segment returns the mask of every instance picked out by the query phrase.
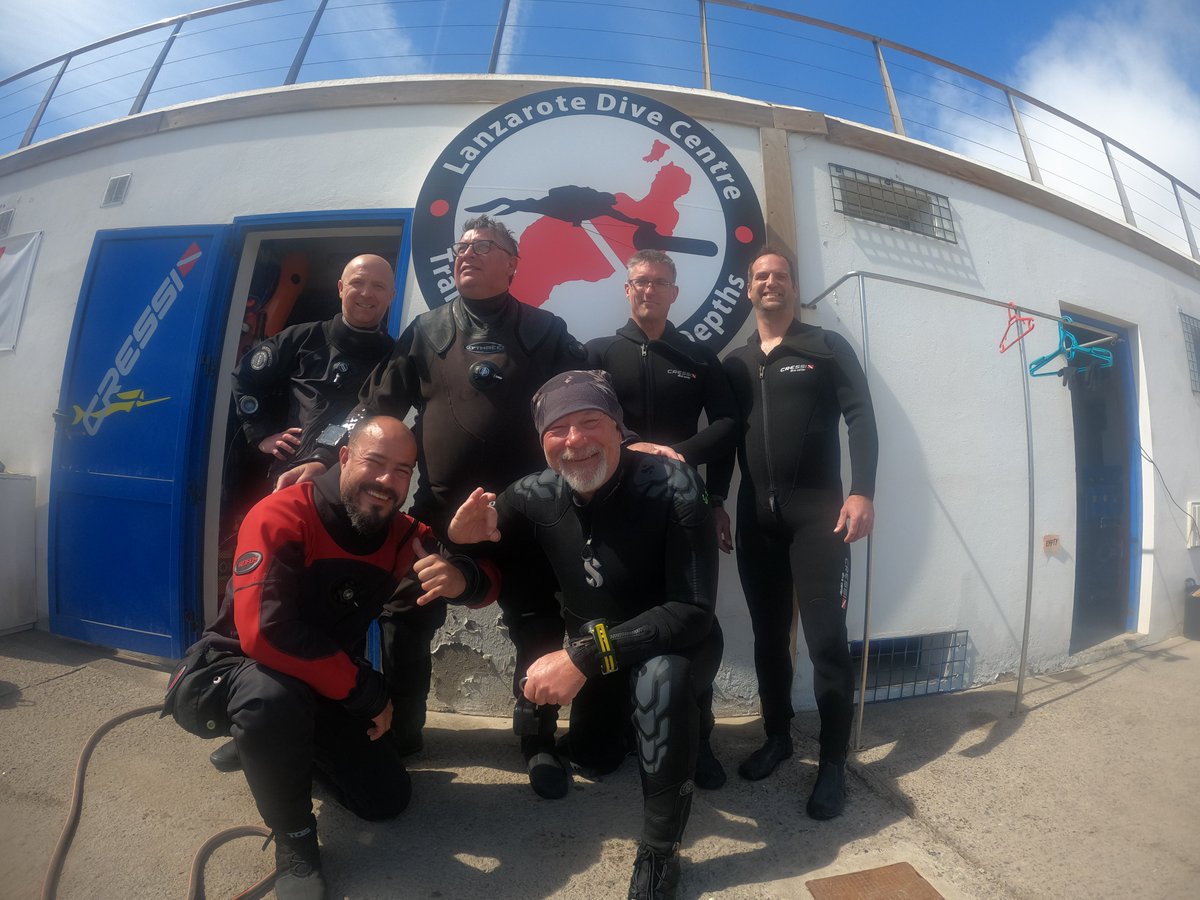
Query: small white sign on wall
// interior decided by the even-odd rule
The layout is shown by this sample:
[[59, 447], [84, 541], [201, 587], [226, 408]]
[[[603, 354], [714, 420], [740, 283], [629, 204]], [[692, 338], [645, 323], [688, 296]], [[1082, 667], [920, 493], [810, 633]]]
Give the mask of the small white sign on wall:
[[0, 351], [13, 350], [16, 343], [42, 232], [0, 237]]

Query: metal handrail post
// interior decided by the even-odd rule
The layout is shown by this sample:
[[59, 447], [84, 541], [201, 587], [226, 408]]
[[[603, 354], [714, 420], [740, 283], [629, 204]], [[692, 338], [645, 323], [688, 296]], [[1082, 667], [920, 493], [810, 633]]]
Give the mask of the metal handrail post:
[[712, 90], [707, 25], [707, 19], [706, 0], [699, 0], [700, 39], [703, 85], [706, 90]]
[[[856, 751], [863, 749], [862, 732], [864, 717], [869, 655], [870, 621], [872, 602], [872, 561], [873, 535], [868, 533], [866, 549], [867, 558], [864, 591], [864, 610], [862, 662], [854, 745]], [[865, 277], [861, 274], [858, 280], [860, 300], [860, 308], [863, 349], [863, 364], [864, 378], [868, 379], [869, 354]]]
[[1035, 539], [1035, 478], [1031, 408], [1027, 358], [1024, 341], [1019, 341], [1026, 427], [1027, 450], [1028, 496], [1028, 535], [1026, 596], [1023, 631], [1017, 686], [1013, 711], [1013, 715], [1020, 713], [1023, 696], [1031, 629], [1033, 566]]
[[499, 56], [505, 30], [510, 7], [510, 0], [504, 0], [501, 9], [498, 21], [488, 68], [488, 74], [496, 74]]
[[1177, 179], [1171, 178], [1172, 187], [1177, 203], [1192, 257], [1195, 259], [1200, 259], [1200, 250], [1197, 245], [1196, 239], [1192, 225], [1188, 216], [1182, 194], [1180, 190], [1180, 184]]
[[183, 24], [182, 20], [176, 23], [170, 34], [165, 41], [155, 62], [150, 69], [136, 98], [129, 111], [129, 115], [135, 115], [141, 112], [170, 50]]
[[1032, 180], [1039, 184], [1043, 183], [1039, 168], [1035, 158], [1032, 145], [1023, 126], [1023, 120], [1011, 91], [1005, 90], [1005, 94], [1014, 122]]
[[1119, 198], [1127, 223], [1133, 227], [1138, 226], [1114, 157], [1111, 151], [1111, 147], [1107, 138], [1101, 137], [1101, 142], [1110, 167]]
[[872, 41], [874, 47], [882, 81], [891, 115], [894, 132], [899, 135], [906, 136], [906, 132], [901, 114], [882, 52], [879, 38]]
[[73, 57], [68, 56], [62, 60], [60, 68], [52, 80], [21, 141], [19, 148], [24, 148], [30, 144], [55, 91]]
[[321, 0], [316, 10], [294, 58], [288, 73], [283, 83], [285, 85], [291, 85], [295, 83], [306, 57], [309, 48], [329, 0]]

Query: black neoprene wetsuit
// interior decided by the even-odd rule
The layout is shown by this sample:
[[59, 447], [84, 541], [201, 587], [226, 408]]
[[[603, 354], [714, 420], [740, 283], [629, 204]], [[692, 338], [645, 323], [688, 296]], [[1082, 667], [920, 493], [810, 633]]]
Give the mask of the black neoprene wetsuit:
[[[624, 450], [617, 471], [588, 502], [582, 502], [552, 469], [531, 475], [509, 486], [496, 500], [501, 554], [514, 543], [536, 542], [549, 560], [562, 591], [562, 613], [568, 629], [568, 654], [589, 680], [571, 704], [570, 754], [573, 761], [608, 769], [623, 757], [626, 714], [632, 709], [642, 771], [645, 803], [644, 840], [661, 853], [670, 852], [681, 836], [688, 814], [700, 724], [697, 700], [711, 684], [720, 661], [719, 636], [712, 631], [717, 569], [715, 534], [702, 486], [693, 469], [671, 459]], [[601, 674], [601, 653], [584, 626], [597, 619], [606, 620], [617, 671]]]
[[[227, 710], [245, 774], [265, 823], [279, 832], [298, 832], [311, 825], [311, 778], [314, 762], [339, 788], [346, 805], [365, 819], [390, 817], [403, 810], [410, 792], [408, 777], [392, 739], [370, 741], [365, 729], [389, 702], [384, 678], [362, 659], [368, 625], [388, 604], [408, 595], [407, 585], [413, 581], [414, 539], [436, 553], [437, 541], [430, 528], [399, 512], [385, 531], [368, 537], [353, 529], [339, 496], [340, 469], [336, 467], [315, 480], [270, 494], [251, 509], [239, 531], [236, 561], [220, 615], [199, 641], [218, 651], [246, 658], [227, 678]], [[494, 599], [494, 582], [486, 568], [461, 555], [451, 560], [467, 579], [467, 591], [454, 601], [479, 605]]]
[[[360, 330], [347, 325], [340, 312], [329, 320], [292, 325], [258, 344], [244, 356], [234, 372], [233, 389], [235, 407], [249, 445], [256, 446], [263, 438], [297, 425], [303, 429], [302, 443], [293, 458], [302, 460], [314, 450], [316, 437], [325, 426], [340, 424], [357, 403], [359, 392], [366, 378], [391, 351], [395, 343], [390, 335], [378, 330]], [[273, 476], [292, 463], [272, 462]]]
[[[669, 321], [661, 338], [651, 340], [632, 319], [613, 335], [594, 339], [587, 343], [589, 368], [598, 368], [609, 372], [624, 414], [625, 425], [642, 439], [673, 447], [693, 468], [731, 454], [736, 444], [736, 408], [721, 363], [711, 349], [685, 339]], [[702, 412], [707, 416], [708, 426], [699, 432], [696, 425]]]
[[[738, 451], [741, 479], [737, 508], [737, 552], [739, 572], [755, 635], [755, 662], [766, 733], [787, 734], [792, 716], [791, 689], [793, 672], [789, 644], [794, 589], [808, 650], [814, 666], [814, 687], [821, 720], [821, 758], [839, 763], [845, 759], [851, 725], [853, 677], [845, 623], [849, 584], [850, 548], [834, 530], [843, 501], [839, 420], [846, 418], [852, 471], [850, 493], [873, 498], [879, 441], [865, 375], [849, 343], [838, 334], [794, 321], [782, 341], [765, 355], [756, 331], [744, 346], [729, 353], [724, 363], [738, 407], [743, 432]], [[710, 467], [710, 483], [715, 494], [727, 491], [732, 463]]]

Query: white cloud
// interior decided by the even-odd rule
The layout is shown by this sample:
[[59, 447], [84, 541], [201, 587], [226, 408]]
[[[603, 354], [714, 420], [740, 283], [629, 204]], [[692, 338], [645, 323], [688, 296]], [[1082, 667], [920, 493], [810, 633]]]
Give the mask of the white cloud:
[[[1200, 189], [1200, 68], [1194, 50], [1200, 40], [1200, 15], [1193, 0], [1110, 0], [1054, 21], [1049, 31], [1025, 53], [1005, 80], [1016, 88], [1108, 135], [1166, 170], [1193, 189]], [[1038, 109], [1022, 108], [1023, 116], [1045, 184], [1116, 217], [1122, 214], [1107, 162], [1098, 140]], [[997, 129], [1013, 127], [1005, 107], [945, 86], [937, 92], [936, 126], [950, 134], [953, 149], [1027, 176], [1024, 163], [1011, 157], [1021, 153], [1015, 137]], [[1177, 205], [1168, 183], [1133, 160], [1116, 153], [1138, 226], [1179, 247], [1183, 239]], [[1191, 198], [1188, 210], [1194, 228], [1200, 231], [1200, 201]]]

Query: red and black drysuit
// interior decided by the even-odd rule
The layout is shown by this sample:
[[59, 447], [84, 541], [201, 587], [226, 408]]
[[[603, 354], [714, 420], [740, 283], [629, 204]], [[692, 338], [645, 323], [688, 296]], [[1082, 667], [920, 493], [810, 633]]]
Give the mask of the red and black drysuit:
[[[243, 769], [264, 822], [276, 832], [297, 833], [314, 824], [311, 809], [311, 780], [314, 767], [331, 782], [341, 803], [361, 817], [372, 820], [396, 816], [407, 804], [411, 786], [392, 733], [372, 742], [366, 732], [371, 719], [383, 711], [390, 699], [383, 676], [362, 659], [367, 627], [388, 603], [406, 595], [416, 557], [413, 540], [435, 553], [438, 546], [430, 528], [399, 512], [386, 530], [368, 537], [354, 530], [339, 497], [340, 468], [336, 467], [315, 480], [268, 495], [251, 510], [240, 529], [233, 575], [218, 618], [201, 639], [214, 651], [236, 653], [247, 659], [227, 677], [229, 729], [236, 742]], [[467, 579], [467, 589], [454, 601], [479, 605], [494, 599], [496, 584], [485, 569], [466, 557], [450, 558]]]
[[[781, 342], [765, 355], [757, 332], [723, 361], [738, 406], [742, 432], [738, 453], [741, 476], [737, 505], [736, 551], [740, 578], [752, 620], [756, 671], [766, 734], [788, 734], [794, 713], [791, 698], [793, 670], [790, 646], [794, 591], [807, 648], [814, 667], [814, 690], [821, 721], [820, 760], [845, 762], [852, 718], [853, 674], [846, 625], [851, 549], [834, 530], [844, 499], [841, 475], [840, 418], [846, 419], [852, 474], [849, 493], [873, 498], [878, 455], [878, 434], [865, 375], [850, 344], [838, 334], [794, 321]], [[725, 493], [732, 473], [732, 459], [723, 466], [709, 466], [713, 492]]]
[[[692, 468], [671, 459], [623, 450], [616, 473], [585, 503], [550, 469], [510, 485], [496, 500], [501, 554], [534, 543], [550, 562], [561, 588], [562, 615], [568, 628], [568, 654], [588, 680], [571, 704], [568, 750], [572, 762], [602, 772], [614, 770], [626, 754], [627, 725], [631, 715], [637, 740], [644, 800], [643, 841], [660, 854], [671, 854], [680, 840], [689, 814], [700, 727], [699, 699], [709, 692], [720, 662], [720, 638], [712, 629], [717, 571], [715, 532], [700, 480]], [[604, 655], [585, 626], [596, 620], [606, 621], [615, 671], [601, 672]]]
[[[608, 371], [623, 411], [624, 425], [642, 440], [671, 446], [694, 468], [730, 456], [736, 447], [737, 407], [720, 361], [713, 351], [682, 336], [669, 320], [660, 339], [650, 339], [632, 318], [613, 335], [587, 341], [588, 367]], [[701, 702], [703, 736], [708, 737], [715, 726], [711, 692]], [[702, 431], [696, 426], [702, 412], [708, 421]], [[714, 619], [714, 634], [720, 638], [720, 628]], [[723, 502], [723, 496], [709, 498], [715, 503]]]
[[[453, 514], [476, 486], [498, 491], [521, 476], [546, 464], [529, 407], [533, 393], [553, 375], [581, 366], [587, 354], [560, 317], [522, 303], [508, 293], [482, 301], [457, 298], [415, 318], [397, 340], [390, 358], [379, 365], [362, 387], [360, 402], [345, 422], [349, 429], [366, 416], [383, 414], [403, 419], [412, 408], [418, 412], [412, 430], [417, 439], [419, 480], [410, 512], [442, 537]], [[435, 632], [445, 619], [445, 608], [439, 605], [381, 618], [383, 666], [396, 708], [394, 728], [406, 744], [413, 742], [423, 725], [431, 674], [430, 645]], [[562, 633], [552, 580], [535, 551], [505, 571], [499, 601], [518, 655], [514, 686], [530, 660], [542, 654], [537, 648], [561, 645]], [[333, 447], [320, 447], [310, 458], [330, 465], [336, 456]]]

